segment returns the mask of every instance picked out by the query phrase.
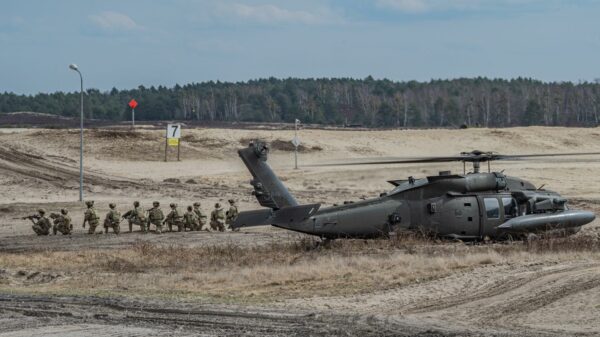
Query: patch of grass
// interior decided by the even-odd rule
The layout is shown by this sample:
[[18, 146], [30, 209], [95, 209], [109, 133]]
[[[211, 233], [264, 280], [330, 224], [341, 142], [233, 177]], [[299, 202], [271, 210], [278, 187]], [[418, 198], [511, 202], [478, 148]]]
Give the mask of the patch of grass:
[[[139, 240], [129, 248], [110, 250], [89, 250], [78, 252], [36, 252], [4, 254], [0, 257], [0, 265], [11, 270], [41, 271], [59, 273], [65, 276], [43, 286], [49, 291], [99, 291], [160, 296], [171, 296], [211, 298], [218, 302], [261, 302], [275, 299], [311, 296], [327, 296], [366, 293], [444, 277], [454, 273], [485, 266], [551, 261], [571, 261], [575, 259], [599, 259], [600, 255], [599, 245], [580, 237], [536, 241], [529, 244], [519, 243], [511, 244], [469, 245], [459, 242], [442, 242], [425, 234], [397, 235], [391, 239], [367, 240], [338, 240], [325, 244], [314, 238], [304, 236], [288, 241], [276, 241], [260, 246], [240, 246], [233, 242], [197, 247], [186, 247], [178, 245], [161, 245]], [[13, 285], [18, 289], [28, 285]]]

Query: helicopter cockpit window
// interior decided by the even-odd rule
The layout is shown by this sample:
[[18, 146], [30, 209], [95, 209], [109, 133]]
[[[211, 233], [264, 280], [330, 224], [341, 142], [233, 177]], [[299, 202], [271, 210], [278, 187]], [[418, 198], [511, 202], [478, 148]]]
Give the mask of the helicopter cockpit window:
[[497, 198], [484, 198], [484, 202], [487, 216], [488, 219], [498, 219], [500, 216], [500, 206]]
[[512, 218], [516, 216], [517, 216], [518, 211], [518, 207], [515, 199], [514, 199], [510, 197], [502, 197], [502, 202], [504, 209], [505, 218]]

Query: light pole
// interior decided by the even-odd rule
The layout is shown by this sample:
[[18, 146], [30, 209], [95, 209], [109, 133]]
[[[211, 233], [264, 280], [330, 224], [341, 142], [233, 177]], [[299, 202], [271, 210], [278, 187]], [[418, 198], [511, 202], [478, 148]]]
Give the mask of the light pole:
[[292, 142], [293, 144], [295, 149], [294, 152], [294, 156], [295, 162], [294, 169], [298, 170], [298, 147], [300, 144], [300, 142], [297, 134], [300, 123], [301, 123], [300, 120], [296, 119], [294, 124], [295, 126], [295, 130], [294, 137]]
[[80, 90], [80, 176], [79, 197], [79, 202], [83, 201], [83, 120], [84, 116], [83, 109], [83, 77], [76, 64], [70, 64], [69, 67], [70, 69], [75, 71], [79, 74], [81, 87]]

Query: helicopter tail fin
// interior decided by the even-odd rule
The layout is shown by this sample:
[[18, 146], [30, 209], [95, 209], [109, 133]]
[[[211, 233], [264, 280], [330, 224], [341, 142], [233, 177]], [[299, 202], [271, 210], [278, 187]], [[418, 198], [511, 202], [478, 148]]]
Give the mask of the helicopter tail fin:
[[251, 183], [254, 188], [253, 194], [257, 199], [261, 206], [277, 210], [288, 207], [293, 207], [298, 206], [297, 202], [280, 180], [277, 177], [267, 163], [268, 148], [266, 144], [259, 141], [251, 142], [248, 147], [238, 151], [239, 155], [253, 177]]

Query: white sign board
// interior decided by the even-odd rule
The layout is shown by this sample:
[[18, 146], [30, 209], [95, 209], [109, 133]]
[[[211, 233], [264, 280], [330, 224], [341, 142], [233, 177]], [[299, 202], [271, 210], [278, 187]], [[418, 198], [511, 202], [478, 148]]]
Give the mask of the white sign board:
[[294, 146], [297, 147], [300, 145], [300, 141], [298, 137], [296, 136], [291, 140], [293, 141], [291, 141]]
[[168, 124], [167, 127], [167, 134], [166, 138], [172, 138], [177, 139], [181, 138], [181, 125], [179, 124]]

